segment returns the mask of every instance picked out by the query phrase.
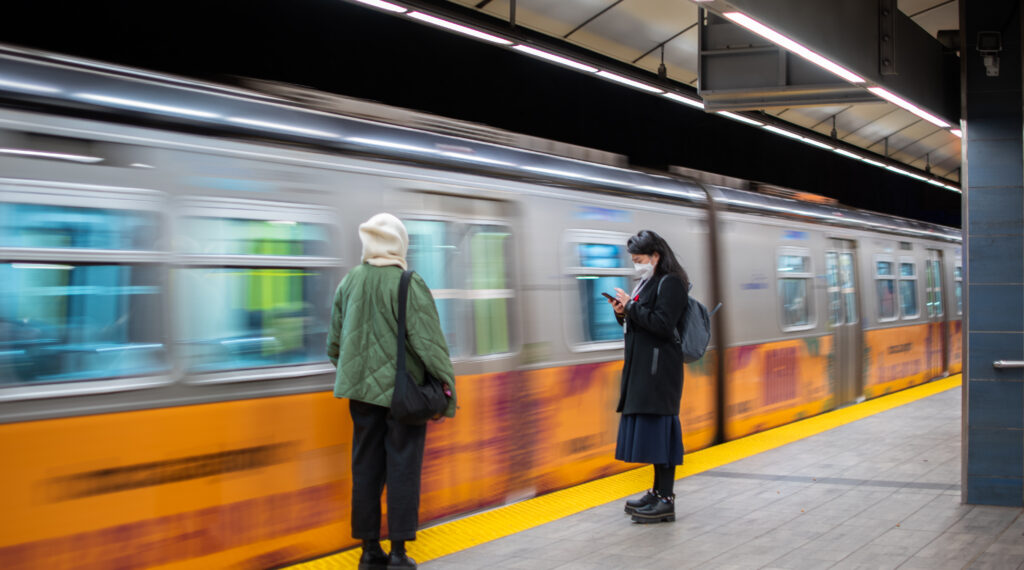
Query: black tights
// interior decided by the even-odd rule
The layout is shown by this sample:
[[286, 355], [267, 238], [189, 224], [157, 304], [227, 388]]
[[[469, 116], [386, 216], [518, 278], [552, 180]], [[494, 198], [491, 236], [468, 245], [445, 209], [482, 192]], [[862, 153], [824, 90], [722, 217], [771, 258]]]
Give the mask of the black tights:
[[659, 493], [662, 497], [668, 497], [673, 495], [675, 473], [676, 465], [653, 465], [654, 473], [654, 478], [653, 489]]

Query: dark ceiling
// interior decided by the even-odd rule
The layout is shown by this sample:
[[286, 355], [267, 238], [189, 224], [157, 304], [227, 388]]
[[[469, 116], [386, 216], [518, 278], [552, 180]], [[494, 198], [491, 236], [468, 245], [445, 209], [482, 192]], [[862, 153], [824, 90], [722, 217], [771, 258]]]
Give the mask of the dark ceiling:
[[185, 0], [141, 4], [124, 0], [90, 2], [8, 0], [8, 16], [0, 20], [0, 42], [223, 82], [239, 75], [287, 82], [626, 155], [634, 166], [658, 170], [677, 165], [831, 196], [848, 205], [956, 227], [960, 225], [960, 195], [725, 119], [510, 52], [340, 0], [225, 0], [205, 2]]

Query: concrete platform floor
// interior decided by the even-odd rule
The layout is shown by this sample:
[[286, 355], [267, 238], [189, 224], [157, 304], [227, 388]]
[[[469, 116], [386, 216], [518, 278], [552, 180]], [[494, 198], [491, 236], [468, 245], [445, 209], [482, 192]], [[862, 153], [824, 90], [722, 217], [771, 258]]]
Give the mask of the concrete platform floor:
[[1024, 569], [1024, 509], [961, 504], [961, 388], [956, 388], [675, 482], [677, 522], [645, 525], [633, 524], [619, 500], [419, 565], [426, 570], [506, 568], [577, 570], [706, 568], [711, 569], [932, 569], [961, 568]]

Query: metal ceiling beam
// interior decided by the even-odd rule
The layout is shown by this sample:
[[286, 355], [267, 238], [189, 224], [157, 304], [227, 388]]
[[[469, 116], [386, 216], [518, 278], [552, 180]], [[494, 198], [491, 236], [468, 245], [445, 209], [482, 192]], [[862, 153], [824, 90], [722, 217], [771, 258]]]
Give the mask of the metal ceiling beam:
[[[865, 87], [878, 85], [954, 123], [959, 117], [959, 65], [955, 56], [944, 51], [942, 45], [905, 15], [894, 9], [895, 0], [713, 0], [701, 4], [710, 13], [701, 26], [700, 51], [701, 95], [709, 110], [730, 109], [756, 109], [772, 106], [799, 106], [878, 101]], [[865, 85], [849, 83], [720, 16], [728, 12], [740, 12], [803, 45], [866, 79]]]

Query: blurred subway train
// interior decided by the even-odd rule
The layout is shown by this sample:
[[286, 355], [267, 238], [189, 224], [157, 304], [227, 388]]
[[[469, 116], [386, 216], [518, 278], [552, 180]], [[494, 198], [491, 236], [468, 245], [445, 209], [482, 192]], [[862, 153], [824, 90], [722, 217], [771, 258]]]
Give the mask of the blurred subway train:
[[623, 335], [600, 292], [630, 287], [634, 271], [624, 241], [641, 228], [664, 234], [696, 283], [692, 293], [710, 307], [719, 302], [711, 351], [686, 369], [682, 422], [688, 452], [957, 372], [961, 361], [961, 238], [955, 229], [851, 209], [821, 199], [750, 191], [747, 183], [678, 172], [658, 174], [629, 169], [617, 156], [278, 84], [216, 85], [55, 55], [0, 47], [0, 347], [0, 513], [0, 568], [269, 567], [349, 547], [350, 426], [346, 402], [332, 398], [333, 371], [324, 345], [332, 295], [343, 273], [361, 260], [356, 226], [377, 211], [402, 217], [410, 232], [410, 264], [432, 288], [454, 363], [461, 406], [455, 419], [430, 425], [420, 515], [425, 523], [551, 491], [634, 467], [613, 460]]

